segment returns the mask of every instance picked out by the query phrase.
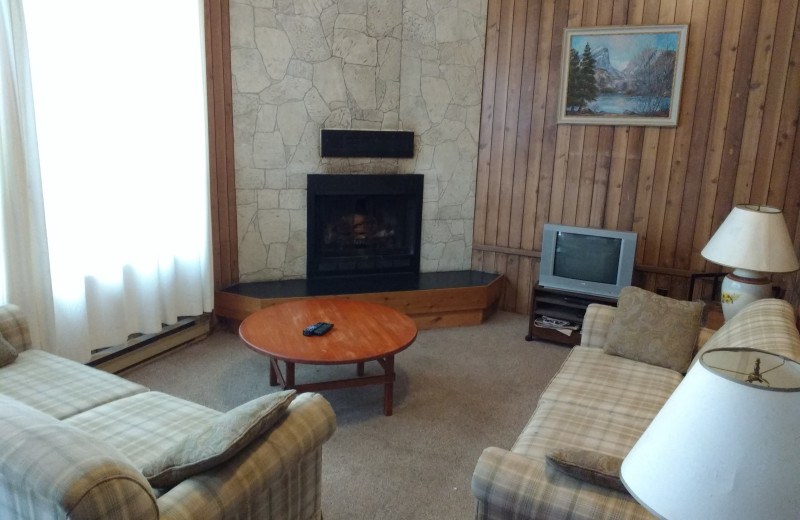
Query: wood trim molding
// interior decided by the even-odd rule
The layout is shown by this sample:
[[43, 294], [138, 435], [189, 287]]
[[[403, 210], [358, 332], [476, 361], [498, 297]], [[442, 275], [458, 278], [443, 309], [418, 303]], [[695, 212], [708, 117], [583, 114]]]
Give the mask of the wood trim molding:
[[500, 253], [526, 257], [541, 258], [541, 252], [515, 248], [483, 244], [479, 244], [473, 243], [472, 249], [476, 251], [482, 251]]
[[214, 289], [220, 289], [238, 282], [238, 240], [236, 208], [231, 67], [229, 0], [205, 0], [205, 23], [208, 113], [211, 221], [212, 231], [212, 249], [214, 276]]
[[[480, 251], [505, 254], [523, 257], [536, 258], [541, 258], [541, 252], [522, 249], [484, 244], [475, 244], [471, 247], [476, 251]], [[636, 264], [635, 270], [648, 273], [689, 278], [694, 274], [692, 271], [682, 269]]]

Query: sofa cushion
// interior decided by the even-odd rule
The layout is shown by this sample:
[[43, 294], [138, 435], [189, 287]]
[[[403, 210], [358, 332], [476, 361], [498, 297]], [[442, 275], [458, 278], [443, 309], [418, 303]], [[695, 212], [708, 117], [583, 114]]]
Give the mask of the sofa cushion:
[[547, 461], [555, 467], [568, 475], [590, 483], [627, 493], [627, 490], [621, 481], [620, 470], [623, 458], [611, 456], [596, 451], [564, 448], [553, 450], [546, 455]]
[[540, 398], [535, 411], [512, 448], [513, 452], [544, 461], [547, 453], [553, 449], [570, 448], [592, 450], [624, 458], [683, 378], [675, 371], [605, 354], [601, 349], [587, 347], [574, 347], [567, 359]]
[[188, 436], [196, 435], [209, 423], [223, 413], [177, 397], [159, 392], [149, 391], [110, 402], [65, 419], [65, 422], [118, 449], [130, 459], [135, 467], [141, 469], [153, 461], [158, 459]]
[[606, 353], [619, 356], [685, 373], [691, 361], [700, 327], [700, 321], [703, 305], [699, 302], [681, 301], [666, 297], [635, 287], [626, 287], [620, 293], [617, 311], [608, 333], [604, 347]]
[[221, 462], [232, 456], [252, 439], [260, 435], [280, 419], [294, 396], [294, 391], [279, 392], [251, 401], [224, 414], [218, 411], [164, 393], [151, 391], [111, 402], [66, 419], [66, 422], [114, 446], [127, 456], [155, 487], [169, 487], [191, 475]]
[[254, 440], [262, 435], [284, 417], [287, 408], [296, 395], [294, 389], [263, 396], [243, 404], [209, 422], [203, 430], [196, 435], [188, 436], [158, 459], [145, 466], [142, 471], [152, 486], [163, 487], [173, 486], [189, 476], [203, 471], [229, 459]]
[[58, 419], [65, 418], [116, 399], [147, 391], [146, 387], [126, 380], [122, 378], [40, 350], [27, 350], [21, 353], [13, 364], [0, 368], [0, 394], [7, 395]]
[[551, 401], [587, 407], [611, 414], [650, 419], [655, 416], [683, 378], [675, 371], [606, 354], [601, 349], [576, 346], [572, 351], [540, 397], [540, 401]]
[[0, 333], [0, 367], [8, 365], [14, 362], [18, 355], [17, 351]]
[[123, 455], [111, 446], [14, 399], [0, 395], [0, 438], [4, 439], [0, 447], [0, 480], [2, 484], [2, 499], [0, 503], [0, 518], [115, 518], [158, 519], [159, 513], [154, 495], [148, 483]]

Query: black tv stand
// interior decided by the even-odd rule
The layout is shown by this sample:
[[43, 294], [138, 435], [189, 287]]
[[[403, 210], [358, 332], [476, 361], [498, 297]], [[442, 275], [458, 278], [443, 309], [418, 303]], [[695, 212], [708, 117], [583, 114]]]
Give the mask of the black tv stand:
[[[581, 330], [586, 309], [591, 303], [599, 303], [616, 306], [617, 298], [596, 296], [543, 287], [537, 283], [532, 290], [531, 310], [528, 333], [525, 338], [527, 341], [540, 340], [558, 343], [573, 346], [581, 343]], [[566, 334], [554, 328], [543, 327], [536, 324], [543, 316], [569, 322], [570, 332]]]

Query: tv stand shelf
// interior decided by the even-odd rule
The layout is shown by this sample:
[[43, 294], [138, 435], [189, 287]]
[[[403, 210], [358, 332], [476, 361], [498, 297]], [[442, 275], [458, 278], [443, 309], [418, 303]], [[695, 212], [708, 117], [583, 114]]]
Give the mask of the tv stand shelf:
[[[528, 333], [525, 338], [528, 342], [535, 339], [559, 343], [572, 346], [579, 344], [581, 340], [581, 329], [586, 309], [591, 303], [599, 303], [616, 306], [617, 298], [604, 297], [578, 293], [543, 287], [537, 283], [532, 291], [531, 310]], [[544, 316], [557, 319], [569, 321], [572, 326], [576, 326], [578, 330], [572, 330], [570, 334], [565, 334], [556, 329], [537, 326], [534, 321]]]

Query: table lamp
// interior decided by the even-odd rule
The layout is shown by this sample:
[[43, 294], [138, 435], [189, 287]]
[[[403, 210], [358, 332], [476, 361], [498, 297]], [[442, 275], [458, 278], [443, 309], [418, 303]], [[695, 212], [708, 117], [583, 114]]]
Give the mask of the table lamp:
[[711, 262], [735, 269], [723, 279], [721, 287], [722, 310], [726, 320], [730, 319], [740, 310], [753, 301], [772, 296], [770, 279], [764, 273], [779, 273], [790, 272], [800, 269], [800, 264], [781, 210], [772, 207], [748, 204], [735, 206], [700, 254]]
[[671, 520], [733, 520], [744, 519], [797, 520], [800, 514], [800, 364], [782, 356], [757, 349], [711, 349], [693, 366], [624, 460], [621, 469], [621, 480], [635, 499], [659, 518]]

